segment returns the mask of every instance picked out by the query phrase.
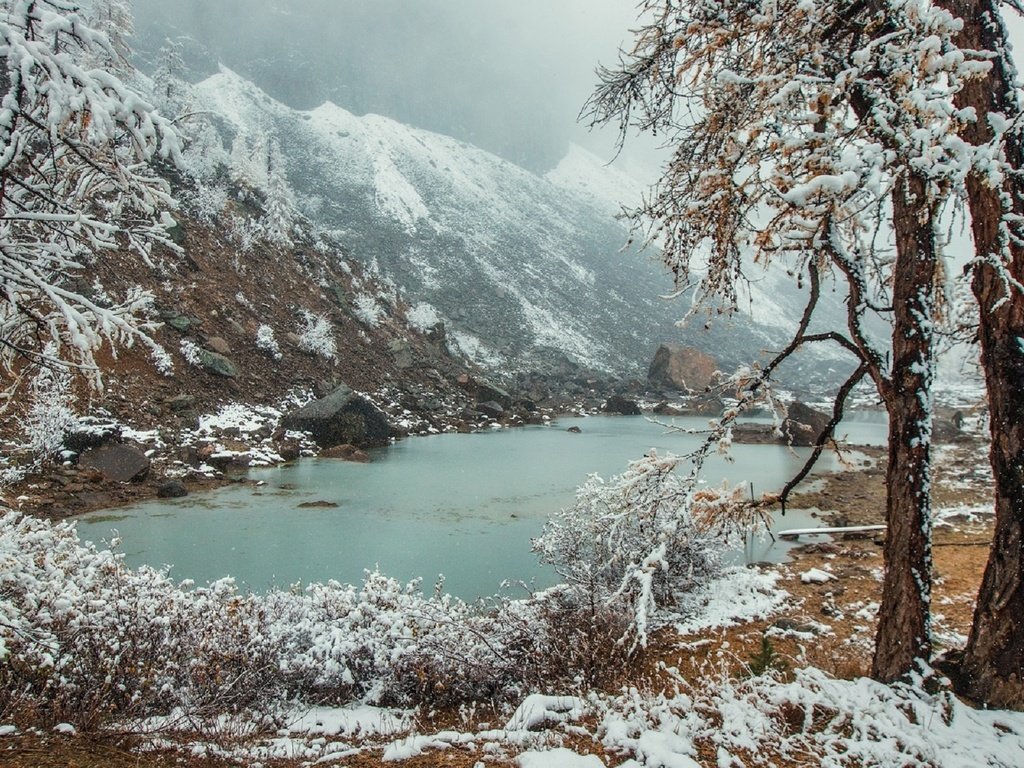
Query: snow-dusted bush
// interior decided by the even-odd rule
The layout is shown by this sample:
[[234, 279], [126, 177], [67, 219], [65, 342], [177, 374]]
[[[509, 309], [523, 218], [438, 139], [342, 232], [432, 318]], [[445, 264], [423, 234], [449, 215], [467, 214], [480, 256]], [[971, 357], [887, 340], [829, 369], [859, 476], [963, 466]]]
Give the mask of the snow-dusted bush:
[[281, 359], [282, 355], [281, 351], [273, 330], [268, 324], [261, 324], [257, 330], [255, 343], [257, 348], [266, 353], [275, 359]]
[[195, 212], [200, 220], [208, 224], [217, 223], [226, 208], [229, 196], [227, 188], [217, 183], [207, 184], [198, 181], [192, 196]]
[[126, 568], [120, 555], [79, 542], [73, 523], [52, 523], [7, 512], [0, 519], [0, 714], [20, 713], [47, 724], [65, 721], [90, 729], [110, 719], [124, 720], [180, 712], [186, 726], [232, 712], [265, 714], [286, 701], [342, 704], [355, 699], [408, 704], [423, 700], [514, 697], [530, 683], [540, 684], [545, 633], [538, 605], [512, 603], [484, 616], [453, 597], [423, 596], [417, 583], [405, 584], [371, 573], [361, 585], [313, 584], [304, 590], [241, 593], [230, 578], [202, 587], [173, 583], [162, 570]]
[[[27, 438], [26, 447], [41, 461], [46, 461], [60, 449], [65, 435], [75, 420], [75, 414], [72, 407], [75, 399], [71, 389], [71, 374], [67, 369], [43, 367], [32, 382], [29, 408], [24, 424]], [[48, 345], [47, 354], [54, 354]]]
[[[244, 254], [250, 252], [259, 240], [265, 236], [262, 223], [258, 220], [239, 216], [232, 216], [228, 223], [227, 234], [230, 240], [237, 245], [240, 253]], [[236, 253], [234, 259], [234, 268], [240, 273], [244, 272], [244, 268]]]
[[632, 611], [632, 627], [641, 643], [645, 641], [649, 616], [656, 608], [672, 603], [675, 592], [687, 590], [711, 578], [717, 570], [720, 545], [696, 526], [691, 515], [693, 484], [675, 474], [680, 457], [660, 457], [654, 453], [630, 464], [625, 472], [607, 481], [593, 474], [577, 492], [576, 502], [550, 518], [541, 536], [534, 540], [534, 550], [587, 599], [606, 606], [623, 601]]
[[301, 310], [301, 319], [298, 331], [299, 339], [299, 349], [329, 360], [334, 360], [337, 353], [337, 348], [331, 324], [326, 316], [312, 313], [307, 310]]
[[407, 320], [410, 327], [417, 330], [424, 331], [428, 330], [436, 326], [441, 320], [440, 316], [437, 311], [431, 304], [425, 302], [421, 302], [410, 308], [407, 314]]
[[186, 363], [193, 366], [197, 366], [201, 365], [201, 351], [198, 345], [188, 339], [182, 339], [180, 343], [180, 352]]
[[[39, 369], [30, 386], [28, 407], [23, 420], [24, 441], [22, 447], [28, 454], [28, 462], [9, 462], [6, 456], [0, 463], [0, 487], [20, 481], [30, 471], [39, 467], [53, 458], [62, 446], [65, 435], [74, 423], [76, 418], [73, 408], [75, 397], [71, 389], [72, 375], [68, 369], [60, 366], [44, 366]], [[58, 357], [51, 343], [44, 348], [44, 354], [53, 359]]]
[[377, 327], [383, 314], [383, 310], [376, 298], [370, 294], [360, 293], [353, 299], [353, 313], [359, 321], [372, 328]]

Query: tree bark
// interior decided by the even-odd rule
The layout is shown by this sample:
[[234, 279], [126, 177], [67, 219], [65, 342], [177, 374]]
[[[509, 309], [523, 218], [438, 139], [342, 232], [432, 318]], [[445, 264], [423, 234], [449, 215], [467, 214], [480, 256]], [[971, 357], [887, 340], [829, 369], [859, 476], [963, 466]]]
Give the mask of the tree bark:
[[[994, 476], [995, 526], [993, 542], [978, 597], [972, 629], [963, 656], [960, 684], [964, 694], [993, 707], [1024, 709], [1024, 298], [1019, 287], [1024, 283], [1024, 248], [1003, 227], [1004, 214], [1024, 215], [1024, 154], [1019, 126], [1006, 136], [1005, 158], [1016, 175], [1008, 175], [1001, 189], [990, 186], [978, 171], [969, 178], [967, 188], [976, 256], [971, 285], [979, 306], [979, 340], [989, 402], [991, 441], [990, 458]], [[974, 107], [978, 118], [963, 131], [963, 139], [979, 147], [995, 137], [987, 115], [998, 112], [1010, 120], [1021, 115], [1021, 105], [1014, 91], [1015, 70], [1008, 60], [1006, 33], [996, 0], [943, 0], [940, 4], [964, 21], [958, 44], [962, 48], [995, 52], [989, 76], [971, 81], [956, 97], [957, 108]]]
[[886, 523], [887, 531], [884, 549], [885, 571], [872, 671], [873, 678], [889, 683], [911, 672], [916, 660], [930, 655], [931, 538], [930, 493], [931, 403], [929, 393], [934, 366], [932, 325], [937, 254], [934, 227], [935, 205], [928, 200], [926, 182], [914, 174], [900, 180], [893, 192], [894, 226], [898, 253], [894, 268], [893, 299], [894, 308], [891, 379], [881, 388], [889, 416]]

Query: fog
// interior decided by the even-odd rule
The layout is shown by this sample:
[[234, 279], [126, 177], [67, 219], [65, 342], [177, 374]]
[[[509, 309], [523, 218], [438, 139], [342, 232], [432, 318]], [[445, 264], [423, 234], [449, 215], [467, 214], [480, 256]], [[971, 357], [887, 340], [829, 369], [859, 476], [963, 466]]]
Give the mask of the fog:
[[[499, 3], [474, 0], [177, 0], [135, 0], [139, 64], [149, 66], [166, 38], [180, 40], [195, 79], [215, 71], [218, 61], [255, 81], [274, 97], [296, 108], [311, 108], [328, 99], [357, 114], [377, 113], [423, 128], [455, 136], [534, 170], [543, 170], [557, 162], [572, 139], [608, 157], [612, 152], [614, 131], [594, 136], [577, 124], [578, 113], [596, 83], [595, 69], [599, 63], [614, 63], [619, 47], [628, 41], [636, 17], [635, 0], [519, 0]], [[633, 159], [647, 160], [648, 152], [630, 147]]]

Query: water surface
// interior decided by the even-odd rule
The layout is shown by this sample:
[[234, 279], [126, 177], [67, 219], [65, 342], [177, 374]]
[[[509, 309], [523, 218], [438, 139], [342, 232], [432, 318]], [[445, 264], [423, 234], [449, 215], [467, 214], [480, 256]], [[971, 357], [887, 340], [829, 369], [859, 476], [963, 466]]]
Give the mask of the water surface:
[[[359, 583], [366, 569], [376, 568], [399, 579], [424, 578], [427, 589], [443, 573], [446, 591], [468, 599], [495, 593], [505, 579], [532, 581], [538, 588], [555, 583], [555, 574], [538, 564], [530, 551], [530, 539], [540, 533], [547, 515], [573, 503], [575, 490], [591, 472], [607, 477], [624, 471], [628, 462], [653, 449], [681, 454], [694, 449], [699, 437], [668, 431], [642, 417], [590, 417], [559, 420], [555, 426], [508, 429], [491, 433], [413, 438], [373, 452], [369, 465], [330, 460], [304, 460], [293, 465], [251, 471], [248, 477], [263, 482], [263, 486], [236, 485], [176, 500], [160, 500], [80, 517], [79, 528], [84, 538], [100, 541], [118, 531], [129, 565], [171, 565], [172, 576], [203, 582], [231, 575], [252, 589], [331, 579]], [[803, 456], [783, 447], [735, 445], [732, 464], [715, 455], [705, 468], [709, 483], [752, 483], [755, 493], [778, 489], [801, 465]], [[876, 443], [885, 435], [877, 421], [849, 424], [851, 440]], [[789, 545], [758, 541], [745, 556], [751, 560], [780, 559]], [[814, 520], [788, 513], [781, 527], [813, 526]], [[675, 422], [690, 428], [706, 427], [707, 419], [683, 418]], [[823, 455], [822, 468], [835, 467], [835, 458]], [[579, 426], [581, 435], [565, 431], [569, 426]], [[317, 502], [335, 506], [300, 507]]]

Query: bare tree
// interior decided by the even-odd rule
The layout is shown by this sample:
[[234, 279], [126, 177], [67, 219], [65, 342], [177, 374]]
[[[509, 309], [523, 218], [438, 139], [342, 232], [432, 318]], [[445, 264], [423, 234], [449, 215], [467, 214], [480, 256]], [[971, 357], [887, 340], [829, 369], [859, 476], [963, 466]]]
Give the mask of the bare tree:
[[95, 295], [80, 284], [83, 271], [114, 249], [126, 251], [153, 265], [152, 247], [159, 242], [174, 249], [166, 234], [173, 202], [168, 187], [147, 164], [156, 157], [178, 159], [180, 146], [170, 124], [153, 112], [149, 104], [108, 70], [94, 66], [94, 62], [121, 60], [107, 35], [85, 24], [81, 6], [62, 0], [15, 0], [0, 8], [0, 268], [0, 363], [15, 377], [35, 363], [76, 365], [91, 373], [96, 384], [100, 383], [93, 355], [103, 346], [144, 342], [165, 365], [169, 359], [148, 335], [144, 313], [151, 297], [137, 289], [120, 298]]
[[[836, 393], [832, 417], [806, 467], [782, 490], [782, 503], [831, 438], [852, 388], [866, 376], [873, 382], [890, 416], [885, 582], [873, 674], [884, 681], [899, 677], [930, 652], [930, 505], [931, 383], [941, 255], [936, 234], [941, 211], [964, 176], [964, 149], [955, 138], [966, 116], [952, 108], [953, 93], [980, 69], [976, 56], [963, 54], [950, 42], [958, 27], [951, 15], [926, 5], [899, 2], [812, 4], [792, 0], [763, 4], [646, 0], [634, 50], [613, 70], [606, 70], [590, 106], [596, 122], [619, 120], [624, 137], [631, 126], [662, 135], [675, 152], [660, 182], [632, 219], [650, 243], [660, 246], [680, 290], [693, 290], [697, 306], [728, 312], [737, 307], [737, 292], [758, 264], [779, 263], [810, 286], [803, 318], [790, 344], [757, 375], [746, 377], [746, 404], [768, 388], [778, 366], [807, 345], [834, 344], [850, 354], [852, 374]], [[846, 328], [816, 328], [822, 279], [836, 279], [847, 296]], [[866, 328], [871, 317], [887, 319], [893, 330], [888, 344], [878, 344]]]

